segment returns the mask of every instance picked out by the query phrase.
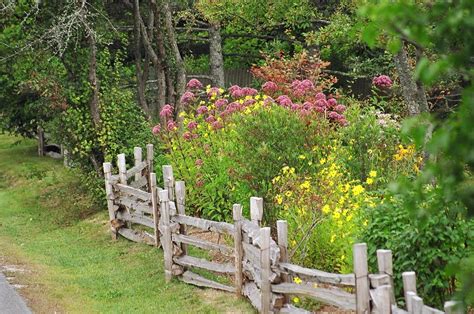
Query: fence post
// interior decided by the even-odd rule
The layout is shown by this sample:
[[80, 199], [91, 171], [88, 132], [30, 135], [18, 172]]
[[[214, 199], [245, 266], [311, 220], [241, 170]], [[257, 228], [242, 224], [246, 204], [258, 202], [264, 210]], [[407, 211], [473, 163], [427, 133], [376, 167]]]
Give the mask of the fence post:
[[377, 251], [377, 257], [378, 269], [380, 274], [384, 274], [389, 276], [390, 284], [390, 292], [391, 304], [395, 304], [394, 284], [393, 277], [393, 272], [392, 251], [390, 250], [386, 250], [380, 249], [378, 250]]
[[[279, 248], [280, 250], [280, 262], [287, 263], [288, 261], [288, 225], [286, 220], [278, 220], [277, 223], [277, 234], [278, 240], [277, 238]], [[282, 276], [282, 282], [288, 282], [289, 280], [288, 275], [282, 273], [281, 278]], [[285, 294], [283, 298], [284, 305], [285, 303], [286, 305], [289, 301], [289, 297]]]
[[168, 190], [169, 195], [169, 199], [170, 201], [174, 201], [175, 199], [174, 186], [175, 185], [174, 180], [173, 170], [171, 165], [163, 165], [162, 167], [163, 175], [164, 189]]
[[[176, 201], [177, 213], [181, 215], [185, 215], [185, 182], [183, 181], [176, 181], [175, 186], [176, 197]], [[186, 227], [184, 224], [180, 224], [180, 234], [186, 235]], [[187, 255], [187, 245], [183, 243], [182, 242], [181, 247], [182, 249], [184, 254]]]
[[159, 234], [160, 234], [159, 229], [159, 219], [158, 201], [158, 197], [156, 185], [156, 173], [152, 172], [149, 179], [151, 186], [150, 184], [151, 190], [151, 198], [153, 214], [154, 224], [154, 228], [155, 246], [158, 247], [160, 243]]
[[[135, 166], [139, 165], [142, 161], [142, 148], [140, 147], [134, 147], [134, 164]], [[135, 176], [135, 181], [137, 181], [142, 177], [142, 173], [136, 173]]]
[[411, 296], [412, 314], [422, 314], [423, 312], [423, 308], [424, 304], [422, 298], [418, 296], [412, 292], [408, 292]]
[[45, 144], [44, 137], [44, 131], [42, 127], [38, 126], [37, 132], [38, 134], [38, 154], [40, 157], [44, 156], [44, 148]]
[[263, 217], [263, 198], [257, 197], [251, 197], [250, 200], [250, 209], [251, 221], [255, 223], [256, 223], [259, 227]]
[[271, 304], [271, 284], [269, 279], [270, 277], [270, 227], [265, 227], [260, 229], [260, 251], [261, 273], [261, 313], [265, 314], [270, 312]]
[[391, 313], [391, 307], [390, 286], [388, 285], [383, 285], [377, 287], [374, 292], [373, 297], [374, 308], [372, 313], [381, 314], [387, 314]]
[[173, 251], [171, 234], [170, 221], [170, 211], [168, 194], [168, 190], [160, 190], [159, 193], [160, 204], [161, 220], [160, 224], [161, 226], [162, 235], [161, 242], [164, 254], [165, 272], [165, 279], [167, 283], [172, 279]]
[[353, 257], [354, 269], [356, 285], [356, 314], [366, 314], [370, 313], [369, 287], [368, 272], [367, 249], [367, 243], [358, 243], [353, 246]]
[[463, 308], [460, 302], [454, 301], [446, 301], [444, 305], [444, 309], [446, 313], [447, 314], [463, 314], [464, 312]]
[[[145, 174], [147, 178], [149, 181], [149, 175], [151, 172], [155, 172], [154, 169], [153, 161], [154, 149], [153, 144], [147, 144], [146, 147], [146, 151], [147, 155], [146, 158], [147, 166], [147, 170]], [[148, 184], [149, 192], [151, 192], [151, 183], [148, 181]]]
[[416, 273], [412, 271], [408, 271], [410, 272], [403, 272], [402, 275], [403, 286], [404, 292], [404, 296], [406, 304], [407, 311], [411, 313], [412, 309], [411, 297], [410, 296], [408, 292], [413, 292], [416, 296]]
[[126, 166], [125, 154], [122, 153], [117, 155], [117, 167], [118, 165], [120, 183], [126, 185], [127, 185], [127, 181], [126, 172], [127, 171]]
[[242, 217], [242, 206], [239, 204], [234, 204], [233, 207], [234, 232], [234, 239], [235, 261], [235, 283], [236, 293], [239, 298], [242, 294], [243, 276], [242, 263], [243, 257], [242, 234], [242, 227], [241, 223]]
[[[103, 167], [105, 182], [105, 189], [106, 193], [107, 205], [109, 216], [109, 223], [116, 218], [115, 215], [115, 206], [113, 202], [114, 195], [113, 194], [113, 188], [111, 182], [110, 182], [112, 174], [111, 172], [112, 168], [112, 164], [109, 162], [105, 162], [104, 164], [103, 162]], [[112, 237], [113, 239], [117, 239], [117, 232], [111, 225]]]

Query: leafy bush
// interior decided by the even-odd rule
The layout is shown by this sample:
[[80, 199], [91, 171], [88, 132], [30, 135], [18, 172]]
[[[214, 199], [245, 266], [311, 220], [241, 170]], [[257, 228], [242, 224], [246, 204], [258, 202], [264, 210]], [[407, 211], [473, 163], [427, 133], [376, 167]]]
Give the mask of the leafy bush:
[[[455, 290], [458, 284], [458, 279], [448, 271], [447, 267], [467, 257], [474, 248], [473, 222], [465, 220], [452, 213], [452, 206], [461, 206], [457, 204], [451, 204], [451, 208], [447, 205], [424, 220], [418, 219], [409, 212], [405, 206], [406, 200], [399, 196], [387, 197], [376, 207], [367, 211], [369, 223], [363, 234], [362, 239], [368, 243], [369, 251], [369, 262], [374, 272], [376, 271], [376, 255], [375, 250], [383, 248], [392, 250], [396, 293], [400, 299], [403, 295], [403, 288], [401, 274], [405, 271], [416, 271], [418, 291], [426, 304], [437, 307], [442, 307], [443, 302], [448, 300]], [[436, 187], [426, 185], [426, 192], [432, 196], [421, 205], [426, 209], [438, 204]]]

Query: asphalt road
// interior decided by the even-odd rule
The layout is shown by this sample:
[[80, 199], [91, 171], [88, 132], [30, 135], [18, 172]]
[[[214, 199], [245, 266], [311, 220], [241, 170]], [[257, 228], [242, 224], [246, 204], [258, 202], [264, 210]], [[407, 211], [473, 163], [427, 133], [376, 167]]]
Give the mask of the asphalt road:
[[29, 314], [33, 313], [29, 310], [24, 301], [11, 285], [9, 284], [4, 275], [0, 271], [0, 313], [5, 314]]

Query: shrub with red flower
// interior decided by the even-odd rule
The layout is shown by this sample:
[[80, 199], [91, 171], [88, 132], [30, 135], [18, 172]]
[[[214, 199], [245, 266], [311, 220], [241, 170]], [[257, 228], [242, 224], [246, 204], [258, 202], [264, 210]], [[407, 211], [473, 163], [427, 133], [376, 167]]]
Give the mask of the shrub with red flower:
[[385, 75], [381, 75], [373, 78], [372, 83], [374, 85], [379, 88], [392, 88], [390, 87], [394, 84], [393, 83], [389, 76]]
[[203, 88], [203, 84], [198, 80], [196, 79], [192, 79], [187, 83], [186, 88], [189, 89], [201, 89]]

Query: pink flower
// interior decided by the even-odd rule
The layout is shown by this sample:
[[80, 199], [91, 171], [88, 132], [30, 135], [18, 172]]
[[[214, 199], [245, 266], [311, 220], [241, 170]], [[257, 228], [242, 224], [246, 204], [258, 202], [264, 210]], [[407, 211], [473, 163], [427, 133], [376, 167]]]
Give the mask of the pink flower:
[[201, 106], [197, 108], [196, 111], [198, 115], [200, 115], [205, 114], [208, 110], [209, 109], [205, 106]]
[[231, 94], [236, 90], [240, 90], [241, 88], [241, 87], [237, 85], [234, 85], [228, 88], [229, 93], [231, 93]]
[[209, 96], [207, 97], [217, 96], [221, 94], [219, 88], [217, 87], [212, 87], [207, 94]]
[[198, 167], [201, 167], [203, 164], [203, 160], [202, 159], [198, 159], [195, 161], [195, 165]]
[[381, 76], [374, 77], [372, 83], [376, 86], [380, 88], [389, 88], [391, 87], [393, 83], [389, 76], [385, 75], [379, 75]]
[[313, 90], [314, 89], [314, 85], [312, 81], [306, 79], [302, 81], [296, 80], [292, 83], [292, 85], [293, 93], [298, 96], [302, 96], [306, 94], [308, 92]]
[[169, 131], [173, 131], [177, 130], [177, 125], [175, 121], [171, 120], [170, 121], [169, 120], [167, 124], [167, 128]]
[[339, 105], [335, 106], [334, 110], [339, 113], [343, 113], [346, 109], [347, 108], [343, 105]]
[[316, 106], [315, 109], [316, 111], [322, 113], [326, 111], [326, 108], [321, 106]]
[[335, 107], [337, 104], [337, 100], [334, 98], [329, 98], [327, 101], [328, 106], [331, 108]]
[[325, 109], [328, 105], [327, 101], [324, 99], [318, 99], [316, 102], [316, 106]]
[[264, 106], [270, 106], [270, 105], [275, 103], [275, 100], [273, 98], [269, 97], [265, 98], [265, 99], [263, 103]]
[[159, 134], [161, 129], [161, 125], [159, 124], [155, 125], [152, 129], [152, 133], [155, 135], [158, 135]]
[[262, 90], [267, 93], [272, 93], [279, 89], [278, 88], [277, 84], [271, 81], [268, 81], [264, 83], [262, 87]]
[[187, 126], [188, 130], [192, 131], [193, 130], [197, 128], [198, 124], [198, 123], [194, 121], [190, 121], [192, 122], [189, 122]]
[[208, 123], [214, 123], [212, 122], [216, 121], [215, 117], [211, 115], [204, 120]]
[[186, 87], [189, 89], [201, 89], [203, 86], [201, 82], [199, 80], [195, 79], [191, 79], [187, 84]]
[[238, 89], [234, 89], [231, 93], [231, 96], [234, 98], [240, 98], [244, 96], [245, 96], [244, 90], [239, 87]]
[[298, 111], [301, 107], [301, 105], [297, 104], [293, 104], [290, 106], [291, 110], [296, 111]]
[[218, 99], [215, 103], [215, 104], [217, 108], [221, 108], [227, 105], [228, 103], [227, 99]]
[[291, 100], [288, 96], [284, 95], [280, 95], [276, 100], [276, 102], [280, 104], [281, 106], [285, 107], [289, 107], [293, 104]]
[[193, 139], [193, 137], [192, 133], [188, 132], [186, 132], [183, 134], [183, 138], [187, 141], [191, 141], [189, 140]]
[[339, 120], [338, 118], [338, 123], [343, 126], [347, 126], [349, 124], [347, 120], [343, 117], [342, 116]]
[[215, 121], [212, 123], [212, 127], [215, 131], [216, 130], [223, 128], [223, 126], [221, 122], [219, 121]]
[[245, 101], [243, 105], [246, 106], [250, 106], [252, 105], [257, 101], [253, 99], [249, 99]]
[[331, 119], [337, 120], [340, 119], [341, 116], [336, 112], [335, 111], [331, 111], [330, 113], [329, 111], [328, 117]]
[[194, 101], [194, 97], [195, 97], [193, 93], [188, 91], [182, 95], [180, 99], [181, 103], [188, 104]]
[[246, 96], [254, 96], [258, 94], [258, 91], [257, 90], [253, 88], [246, 87], [242, 89], [243, 94]]
[[167, 104], [166, 105], [165, 104], [160, 112], [160, 116], [163, 117], [167, 118], [172, 117], [173, 113], [173, 107], [171, 105]]
[[319, 100], [326, 100], [326, 97], [324, 93], [320, 92], [316, 94], [316, 99]]
[[303, 109], [308, 110], [310, 110], [313, 106], [313, 104], [312, 103], [307, 101], [308, 102], [304, 102], [303, 105]]

